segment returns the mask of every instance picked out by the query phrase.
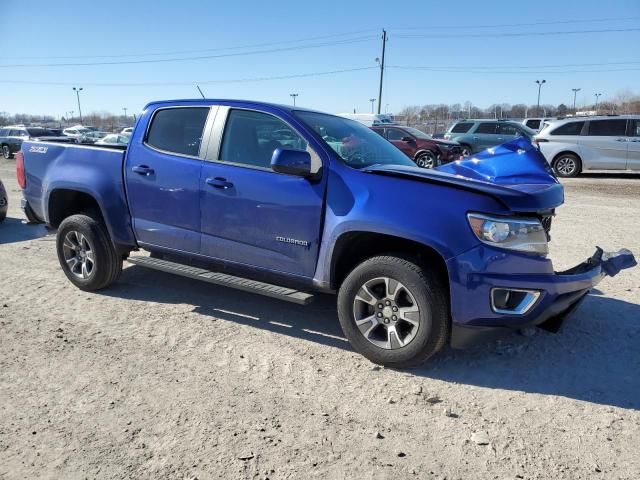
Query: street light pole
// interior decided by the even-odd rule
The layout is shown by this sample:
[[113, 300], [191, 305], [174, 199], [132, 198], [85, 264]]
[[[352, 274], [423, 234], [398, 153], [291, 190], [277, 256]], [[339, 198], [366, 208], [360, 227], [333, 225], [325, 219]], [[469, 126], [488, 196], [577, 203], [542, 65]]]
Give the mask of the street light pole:
[[77, 97], [78, 108], [79, 110], [80, 124], [84, 124], [83, 123], [81, 108], [79, 96], [79, 92], [83, 90], [82, 86], [81, 88], [80, 86], [79, 88], [73, 87], [73, 89], [76, 93]]
[[127, 107], [123, 107], [124, 115], [125, 119], [125, 123], [127, 119]]
[[573, 106], [574, 116], [576, 112], [576, 98], [577, 92], [578, 92], [582, 89], [580, 88], [572, 88], [572, 90], [574, 94], [573, 102]]
[[542, 79], [544, 80], [536, 80], [536, 82], [538, 85], [538, 92], [537, 103], [536, 114], [539, 115], [540, 113], [540, 96], [542, 84], [546, 83], [546, 80]]
[[375, 98], [370, 98], [369, 100], [371, 103], [371, 112], [373, 115], [374, 111], [374, 104], [376, 100]]
[[598, 104], [599, 98], [602, 94], [600, 93], [596, 93], [595, 95], [596, 101], [595, 106], [596, 116], [598, 113]]
[[296, 106], [296, 97], [300, 95], [297, 93], [292, 93], [291, 92], [290, 97], [292, 97], [293, 101], [293, 106]]
[[383, 29], [382, 42], [382, 52], [380, 64], [380, 75], [379, 86], [378, 109], [378, 114], [382, 113], [381, 112], [382, 93], [383, 83], [383, 79], [385, 60], [385, 51], [387, 36], [386, 30]]

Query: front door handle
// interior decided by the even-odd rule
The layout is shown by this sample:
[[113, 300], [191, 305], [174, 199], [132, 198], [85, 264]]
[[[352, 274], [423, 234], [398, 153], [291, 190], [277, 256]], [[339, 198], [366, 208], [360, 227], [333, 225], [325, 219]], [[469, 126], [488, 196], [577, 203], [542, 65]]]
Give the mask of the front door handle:
[[207, 178], [206, 181], [207, 184], [213, 187], [223, 189], [229, 189], [229, 188], [233, 187], [233, 183], [227, 181], [225, 178], [221, 177], [216, 177], [214, 178]]
[[141, 175], [148, 176], [153, 174], [154, 173], [154, 169], [146, 165], [138, 165], [133, 167], [132, 166], [132, 171]]

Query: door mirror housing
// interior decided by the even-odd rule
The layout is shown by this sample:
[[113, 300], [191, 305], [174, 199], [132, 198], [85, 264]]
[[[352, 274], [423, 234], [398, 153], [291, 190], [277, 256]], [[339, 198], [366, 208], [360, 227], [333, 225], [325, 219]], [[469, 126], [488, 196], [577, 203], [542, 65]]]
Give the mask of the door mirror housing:
[[271, 161], [271, 167], [275, 172], [303, 177], [308, 177], [312, 176], [311, 167], [311, 156], [308, 151], [283, 148], [278, 147], [274, 150]]

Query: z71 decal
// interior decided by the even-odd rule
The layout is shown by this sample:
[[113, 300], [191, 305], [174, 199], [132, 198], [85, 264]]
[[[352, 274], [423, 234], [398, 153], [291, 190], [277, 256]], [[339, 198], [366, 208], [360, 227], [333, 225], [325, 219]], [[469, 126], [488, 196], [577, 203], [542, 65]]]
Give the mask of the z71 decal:
[[41, 153], [43, 154], [47, 152], [48, 151], [48, 147], [42, 146], [31, 146], [29, 150], [30, 153]]

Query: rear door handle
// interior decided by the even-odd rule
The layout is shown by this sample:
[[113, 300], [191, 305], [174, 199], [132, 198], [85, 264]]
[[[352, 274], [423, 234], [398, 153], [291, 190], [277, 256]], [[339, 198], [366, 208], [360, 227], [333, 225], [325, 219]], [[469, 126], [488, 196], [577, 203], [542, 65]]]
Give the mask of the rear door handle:
[[233, 183], [227, 181], [225, 178], [221, 177], [216, 177], [214, 178], [207, 178], [206, 181], [207, 184], [213, 187], [223, 189], [229, 189], [229, 188], [233, 187]]
[[154, 169], [146, 165], [139, 165], [132, 167], [132, 171], [141, 175], [143, 175], [148, 176], [153, 174], [154, 173]]

